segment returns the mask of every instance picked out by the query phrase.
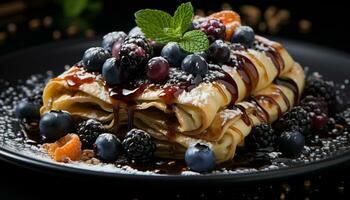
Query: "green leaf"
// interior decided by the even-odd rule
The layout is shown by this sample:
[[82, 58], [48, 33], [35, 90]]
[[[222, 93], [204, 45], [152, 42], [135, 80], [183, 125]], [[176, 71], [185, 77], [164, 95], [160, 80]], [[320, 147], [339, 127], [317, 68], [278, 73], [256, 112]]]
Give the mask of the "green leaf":
[[153, 39], [157, 41], [166, 41], [171, 38], [176, 37], [175, 35], [169, 34], [169, 29], [173, 27], [173, 20], [171, 15], [163, 11], [150, 9], [145, 9], [139, 11], [135, 13], [136, 22], [139, 27], [140, 27], [142, 31], [148, 38]]
[[99, 1], [92, 1], [88, 3], [87, 8], [88, 11], [93, 13], [97, 14], [101, 12], [103, 8], [103, 2]]
[[179, 42], [180, 47], [185, 50], [189, 52], [194, 53], [204, 51], [208, 49], [209, 45], [209, 41], [206, 35], [202, 31], [198, 30], [194, 30], [185, 33]]
[[63, 11], [65, 16], [70, 17], [75, 17], [80, 15], [86, 7], [88, 2], [88, 0], [64, 0], [63, 3]]
[[173, 21], [174, 19], [174, 28], [178, 30], [181, 34], [187, 31], [191, 24], [194, 13], [192, 5], [190, 2], [188, 2], [180, 5], [177, 9], [174, 14]]

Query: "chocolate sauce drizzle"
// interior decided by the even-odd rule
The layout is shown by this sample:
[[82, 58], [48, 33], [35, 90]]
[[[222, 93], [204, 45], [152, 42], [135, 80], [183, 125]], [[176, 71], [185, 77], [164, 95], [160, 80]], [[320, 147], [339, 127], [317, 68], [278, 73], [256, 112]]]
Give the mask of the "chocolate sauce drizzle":
[[[195, 77], [186, 73], [179, 69], [175, 68], [171, 68], [168, 80], [159, 84], [155, 84], [148, 81], [146, 77], [142, 76], [129, 82], [126, 84], [118, 86], [110, 86], [106, 85], [106, 89], [108, 90], [114, 110], [115, 120], [118, 121], [121, 104], [125, 104], [128, 115], [128, 129], [132, 129], [133, 125], [134, 111], [136, 103], [136, 99], [146, 90], [162, 90], [160, 97], [167, 105], [172, 105], [178, 96], [184, 91], [188, 92], [195, 88], [202, 82], [217, 82], [224, 85], [231, 95], [232, 99], [229, 106], [234, 105], [238, 98], [238, 87], [236, 83], [230, 75], [217, 65], [209, 64], [209, 73], [203, 77]], [[231, 44], [230, 47], [232, 50], [232, 59], [229, 66], [235, 67], [242, 79], [247, 89], [246, 97], [248, 97], [252, 91], [257, 85], [259, 81], [259, 77], [257, 69], [253, 62], [249, 58], [239, 51], [248, 51], [245, 47], [239, 44]], [[253, 48], [260, 51], [264, 51], [268, 57], [270, 57], [279, 73], [284, 67], [284, 62], [276, 46], [273, 46], [262, 39], [257, 38]], [[64, 77], [68, 85], [74, 89], [78, 89], [81, 84], [93, 82], [96, 77], [96, 74], [90, 74], [77, 67], [72, 72]], [[170, 137], [175, 130], [174, 119], [175, 116], [169, 115], [168, 119], [165, 120], [169, 122], [169, 135]], [[274, 81], [278, 84], [283, 84], [295, 91], [293, 84], [279, 78]], [[276, 101], [268, 97], [263, 96], [255, 98], [262, 98], [272, 104], [277, 104]], [[169, 111], [173, 110], [173, 106], [169, 106]], [[278, 105], [280, 116], [282, 112]], [[248, 120], [243, 120], [247, 123], [248, 123]], [[242, 117], [244, 119], [244, 111]], [[265, 119], [269, 115], [265, 115]]]
[[70, 88], [74, 90], [78, 90], [81, 85], [87, 83], [92, 83], [96, 78], [96, 74], [90, 73], [77, 67], [76, 67], [70, 71], [70, 74], [65, 75], [64, 78], [58, 77], [57, 77], [52, 80], [65, 80], [67, 84]]

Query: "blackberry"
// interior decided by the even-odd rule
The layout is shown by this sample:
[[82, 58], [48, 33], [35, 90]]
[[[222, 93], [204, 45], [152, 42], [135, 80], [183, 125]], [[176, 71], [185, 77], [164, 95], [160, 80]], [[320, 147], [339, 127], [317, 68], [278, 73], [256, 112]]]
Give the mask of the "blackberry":
[[89, 120], [79, 123], [77, 130], [76, 130], [79, 137], [82, 143], [82, 148], [85, 149], [92, 149], [93, 147], [93, 145], [99, 135], [103, 133], [106, 133], [106, 129], [103, 127], [102, 123], [93, 119], [89, 119]]
[[327, 103], [323, 97], [316, 97], [308, 95], [301, 102], [300, 106], [308, 113], [312, 123], [312, 129], [317, 130], [321, 130], [326, 126], [328, 119], [328, 108]]
[[276, 131], [280, 134], [285, 131], [297, 131], [301, 132], [304, 136], [308, 136], [310, 134], [311, 124], [311, 120], [307, 112], [302, 107], [298, 106], [296, 106], [289, 112], [285, 114], [276, 122], [274, 127]]
[[120, 50], [120, 60], [122, 65], [127, 67], [131, 75], [136, 73], [139, 74], [143, 72], [148, 61], [151, 57], [153, 53], [153, 51], [152, 47], [148, 42], [144, 36], [140, 35], [135, 35], [126, 38]]
[[[332, 108], [336, 103], [336, 92], [334, 82], [330, 81], [327, 81], [323, 80], [321, 76], [317, 74], [313, 74], [307, 81], [305, 88], [304, 93], [305, 96], [309, 95], [317, 97], [322, 96], [320, 97], [324, 97], [325, 101], [327, 102], [328, 108]], [[329, 112], [333, 110], [329, 109]]]
[[226, 28], [224, 24], [218, 19], [209, 18], [205, 18], [205, 19], [198, 20], [197, 22], [193, 24], [194, 28], [202, 31], [207, 35], [209, 40], [212, 42], [218, 39], [224, 40], [225, 38], [225, 34]]
[[245, 141], [245, 145], [249, 148], [254, 149], [258, 149], [263, 148], [272, 147], [275, 145], [276, 137], [274, 130], [271, 126], [270, 124], [262, 124], [254, 127], [253, 128], [250, 134], [246, 137]]
[[152, 139], [150, 135], [144, 131], [139, 129], [131, 129], [126, 135], [122, 143], [124, 151], [126, 157], [133, 162], [142, 163], [149, 161], [152, 157], [155, 151], [156, 147], [156, 146]]
[[306, 97], [301, 100], [300, 106], [301, 106], [307, 111], [319, 110], [319, 111], [328, 115], [328, 107], [327, 102], [326, 102], [324, 97], [317, 97], [309, 95], [306, 96]]

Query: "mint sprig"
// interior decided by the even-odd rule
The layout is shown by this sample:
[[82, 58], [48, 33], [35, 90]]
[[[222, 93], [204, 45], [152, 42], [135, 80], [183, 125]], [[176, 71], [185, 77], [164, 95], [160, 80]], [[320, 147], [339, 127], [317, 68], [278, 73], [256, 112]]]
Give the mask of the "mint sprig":
[[204, 51], [208, 48], [209, 42], [207, 36], [202, 32], [198, 30], [190, 31], [186, 32], [190, 26], [193, 18], [194, 14], [193, 8], [190, 2], [179, 5], [173, 16], [163, 11], [151, 9], [144, 9], [139, 11], [135, 13], [136, 22], [146, 36], [147, 37], [154, 40], [159, 43], [164, 44], [170, 42], [177, 42], [180, 46], [184, 50], [192, 53]]

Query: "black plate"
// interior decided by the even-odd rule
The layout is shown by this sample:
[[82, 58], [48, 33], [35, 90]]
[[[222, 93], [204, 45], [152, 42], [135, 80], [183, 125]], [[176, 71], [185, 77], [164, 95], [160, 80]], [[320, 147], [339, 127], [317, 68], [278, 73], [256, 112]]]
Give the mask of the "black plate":
[[[217, 175], [185, 176], [143, 175], [134, 175], [86, 170], [69, 167], [25, 155], [0, 145], [0, 159], [7, 161], [20, 166], [44, 172], [54, 171], [66, 174], [74, 174], [87, 175], [95, 177], [107, 177], [123, 181], [134, 181], [169, 182], [175, 183], [180, 182], [183, 184], [196, 182], [199, 183], [239, 183], [284, 178], [327, 169], [350, 161], [350, 153], [341, 154], [318, 162], [314, 162], [300, 166], [268, 171], [245, 174]], [[0, 78], [11, 81], [15, 81], [20, 78], [24, 78], [35, 73], [42, 73], [49, 69], [57, 72], [61, 72], [65, 64], [72, 64], [81, 58], [84, 49], [89, 47], [98, 45], [97, 41], [77, 40], [73, 40], [45, 45], [23, 50], [7, 55], [0, 57], [1, 74]], [[350, 58], [348, 54], [313, 45], [277, 38], [289, 51], [295, 59], [304, 66], [309, 66], [312, 71], [318, 71], [326, 76], [326, 78], [334, 80], [343, 80], [350, 77]]]

